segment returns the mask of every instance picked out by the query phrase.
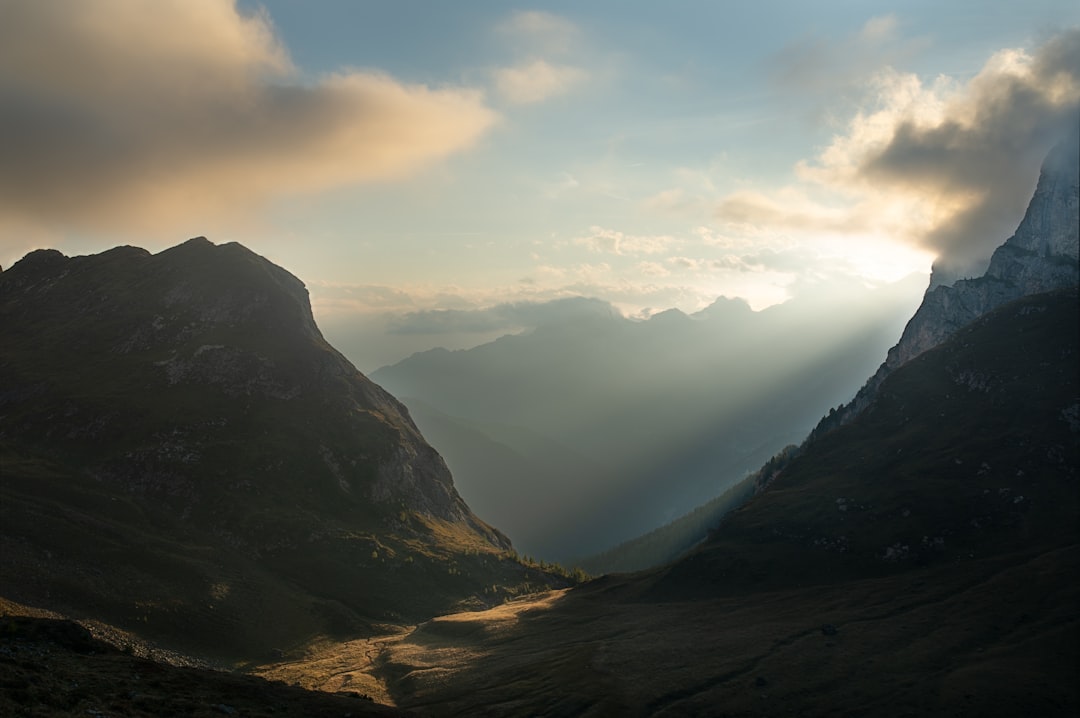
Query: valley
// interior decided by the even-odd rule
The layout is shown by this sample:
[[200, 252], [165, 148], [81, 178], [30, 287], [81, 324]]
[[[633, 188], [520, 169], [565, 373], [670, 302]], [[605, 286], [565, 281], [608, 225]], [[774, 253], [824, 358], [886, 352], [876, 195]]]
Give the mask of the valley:
[[721, 715], [738, 716], [802, 714], [912, 716], [933, 714], [982, 715], [1068, 715], [1078, 704], [1072, 677], [1077, 660], [1077, 617], [1067, 607], [1080, 599], [1077, 588], [1054, 577], [1080, 569], [1080, 549], [1073, 547], [1043, 554], [1022, 553], [874, 579], [782, 590], [747, 591], [710, 599], [647, 601], [636, 581], [618, 577], [604, 578], [577, 590], [512, 603], [486, 612], [445, 616], [379, 642], [373, 661], [368, 647], [346, 643], [319, 651], [307, 661], [261, 668], [261, 675], [292, 681], [317, 690], [340, 690], [343, 676], [376, 676], [388, 685], [386, 696], [403, 708], [430, 715], [671, 716]]

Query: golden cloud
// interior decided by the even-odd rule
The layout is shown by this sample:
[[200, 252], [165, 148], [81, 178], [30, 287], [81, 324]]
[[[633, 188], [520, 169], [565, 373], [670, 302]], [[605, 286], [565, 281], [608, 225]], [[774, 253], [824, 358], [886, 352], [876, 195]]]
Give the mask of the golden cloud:
[[478, 90], [407, 85], [378, 72], [350, 71], [310, 80], [296, 70], [265, 14], [240, 14], [232, 0], [100, 0], [92, 4], [0, 0], [0, 131], [7, 140], [0, 149], [0, 222], [117, 229], [151, 227], [186, 216], [238, 212], [278, 195], [308, 192], [359, 182], [399, 178], [475, 143], [498, 119]]

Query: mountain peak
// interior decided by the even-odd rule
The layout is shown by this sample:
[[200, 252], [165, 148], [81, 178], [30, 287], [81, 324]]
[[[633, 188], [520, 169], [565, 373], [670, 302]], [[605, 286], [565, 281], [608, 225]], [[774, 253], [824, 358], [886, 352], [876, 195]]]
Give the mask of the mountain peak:
[[845, 409], [821, 423], [815, 433], [846, 422], [869, 406], [882, 382], [891, 372], [944, 341], [962, 328], [994, 309], [1023, 297], [1077, 286], [1080, 281], [1080, 143], [1077, 133], [1072, 133], [1053, 147], [1044, 160], [1035, 192], [1015, 233], [996, 249], [983, 276], [969, 279], [954, 279], [945, 273], [933, 278], [921, 305], [906, 326], [898, 343], [889, 350], [886, 360]]
[[895, 368], [941, 342], [958, 329], [994, 308], [1021, 297], [1076, 285], [1080, 276], [1080, 186], [1080, 153], [1074, 136], [1058, 143], [1045, 158], [1036, 189], [1023, 218], [1014, 234], [995, 250], [985, 274], [975, 279], [959, 279], [950, 285], [942, 284], [929, 289], [922, 305], [910, 321], [900, 341], [889, 353], [887, 366]]
[[1080, 145], [1074, 135], [1055, 146], [1044, 162], [1035, 193], [1015, 233], [993, 255], [985, 276], [1005, 280], [1023, 288], [1025, 294], [1051, 290], [1077, 281], [1077, 261], [1080, 257], [1080, 234], [1077, 229], [1080, 219]]
[[749, 314], [753, 311], [745, 299], [734, 297], [719, 296], [714, 302], [694, 314], [694, 317], [710, 319], [724, 317], [745, 316]]

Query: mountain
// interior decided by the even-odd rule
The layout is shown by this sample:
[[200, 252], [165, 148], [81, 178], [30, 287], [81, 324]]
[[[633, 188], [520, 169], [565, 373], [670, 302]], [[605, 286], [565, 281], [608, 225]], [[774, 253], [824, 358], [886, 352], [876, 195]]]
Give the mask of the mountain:
[[1034, 195], [1015, 233], [996, 249], [983, 277], [956, 280], [951, 284], [933, 281], [920, 306], [905, 328], [899, 342], [889, 350], [886, 360], [846, 409], [834, 418], [835, 422], [847, 421], [871, 401], [878, 385], [893, 370], [938, 344], [959, 329], [990, 310], [1021, 297], [1076, 285], [1080, 273], [1080, 154], [1080, 132], [1059, 141], [1044, 160]]
[[957, 563], [1015, 552], [1046, 551], [1074, 543], [1080, 536], [1074, 521], [1080, 497], [1080, 391], [1076, 370], [1078, 358], [1077, 287], [1021, 299], [993, 311], [893, 372], [882, 384], [873, 403], [857, 419], [809, 442], [757, 498], [728, 516], [706, 544], [665, 571], [656, 591], [686, 595], [695, 591], [731, 590], [738, 585], [798, 585], [873, 576], [919, 566]]
[[707, 541], [671, 565], [636, 574], [602, 577], [570, 591], [559, 591], [477, 613], [443, 616], [372, 646], [370, 642], [327, 647], [309, 660], [271, 666], [265, 675], [334, 691], [340, 666], [383, 682], [400, 707], [442, 716], [690, 716], [703, 715], [958, 716], [1077, 715], [1080, 693], [1074, 674], [1080, 657], [1080, 583], [1080, 528], [1074, 520], [1080, 508], [1080, 314], [1076, 287], [1021, 299], [998, 308], [884, 378], [875, 401], [857, 417], [805, 446], [761, 492], [727, 517]]
[[77, 617], [92, 617], [193, 652], [237, 658], [299, 648], [316, 636], [371, 632], [378, 623], [420, 620], [457, 606], [480, 605], [559, 579], [516, 562], [508, 539], [475, 516], [458, 494], [443, 460], [424, 440], [401, 403], [363, 376], [325, 341], [313, 321], [306, 290], [298, 278], [237, 244], [216, 245], [200, 237], [158, 254], [129, 246], [86, 257], [67, 257], [52, 249], [32, 252], [0, 275], [0, 463], [0, 592], [10, 599]]
[[848, 398], [878, 363], [918, 300], [917, 276], [892, 287], [811, 294], [756, 313], [743, 302], [724, 298], [693, 316], [672, 309], [638, 322], [584, 299], [578, 312], [565, 311], [527, 334], [511, 335], [466, 351], [428, 351], [372, 373], [373, 379], [409, 404], [422, 431], [444, 455], [470, 505], [486, 507], [480, 514], [507, 532], [522, 551], [566, 562], [599, 551], [655, 528], [717, 496], [786, 445], [804, 438], [824, 410]]

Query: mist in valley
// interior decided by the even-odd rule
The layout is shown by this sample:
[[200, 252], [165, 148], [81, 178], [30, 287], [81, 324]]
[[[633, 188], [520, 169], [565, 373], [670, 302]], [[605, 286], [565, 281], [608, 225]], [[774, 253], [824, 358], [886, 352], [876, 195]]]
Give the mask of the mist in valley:
[[[807, 290], [787, 302], [755, 312], [742, 300], [723, 298], [693, 315], [670, 309], [643, 319], [626, 317], [608, 302], [580, 297], [495, 311], [534, 325], [466, 350], [430, 349], [370, 373], [371, 378], [404, 401], [424, 435], [446, 460], [459, 492], [480, 517], [508, 534], [520, 552], [542, 559], [572, 563], [670, 522], [722, 493], [788, 444], [800, 442], [828, 408], [849, 400], [898, 337], [927, 284], [923, 274], [873, 289], [852, 281]], [[412, 336], [486, 329], [494, 317], [488, 312], [418, 313], [397, 318], [395, 333]], [[346, 353], [366, 337], [331, 323], [326, 336]]]

